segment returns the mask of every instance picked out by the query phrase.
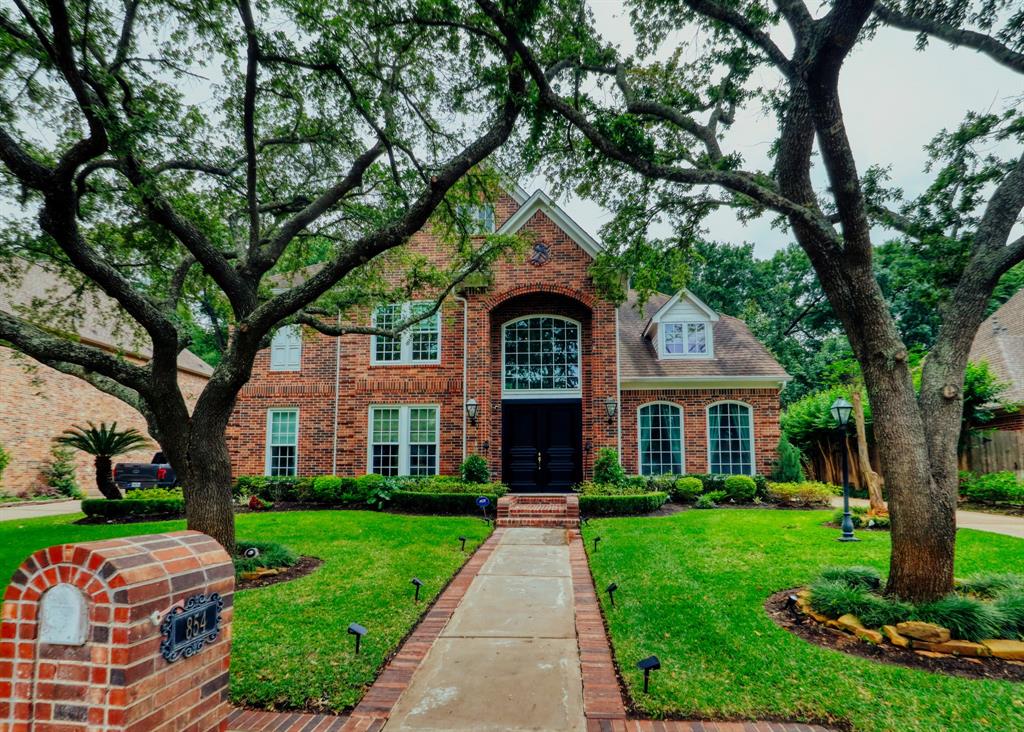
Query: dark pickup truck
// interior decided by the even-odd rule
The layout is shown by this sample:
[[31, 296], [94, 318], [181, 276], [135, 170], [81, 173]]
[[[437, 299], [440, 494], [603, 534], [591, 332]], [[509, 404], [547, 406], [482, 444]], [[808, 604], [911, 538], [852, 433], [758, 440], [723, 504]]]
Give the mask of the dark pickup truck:
[[114, 466], [113, 475], [115, 483], [120, 489], [125, 491], [129, 490], [155, 488], [168, 488], [176, 486], [178, 482], [174, 471], [162, 452], [157, 452], [150, 463], [119, 463]]

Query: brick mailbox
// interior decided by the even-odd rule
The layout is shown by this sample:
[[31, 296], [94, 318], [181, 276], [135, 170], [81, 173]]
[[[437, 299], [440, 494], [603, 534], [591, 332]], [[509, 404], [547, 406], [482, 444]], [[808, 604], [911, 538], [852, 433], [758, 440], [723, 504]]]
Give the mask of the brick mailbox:
[[0, 625], [0, 732], [72, 732], [76, 730], [186, 730], [200, 732], [225, 729], [229, 707], [226, 696], [229, 666], [234, 575], [231, 559], [216, 541], [201, 533], [187, 531], [50, 547], [33, 553], [15, 572], [5, 594]]

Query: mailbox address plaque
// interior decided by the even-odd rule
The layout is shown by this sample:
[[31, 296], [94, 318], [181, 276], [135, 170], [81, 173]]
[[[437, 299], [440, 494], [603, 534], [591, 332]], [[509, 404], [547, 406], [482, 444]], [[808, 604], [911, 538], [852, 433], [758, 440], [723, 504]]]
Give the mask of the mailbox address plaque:
[[188, 658], [199, 652], [205, 645], [214, 641], [219, 636], [223, 600], [217, 592], [209, 595], [199, 594], [187, 598], [183, 607], [173, 608], [164, 619], [161, 625], [161, 632], [164, 638], [160, 647], [161, 653], [167, 662], [173, 662], [183, 657]]

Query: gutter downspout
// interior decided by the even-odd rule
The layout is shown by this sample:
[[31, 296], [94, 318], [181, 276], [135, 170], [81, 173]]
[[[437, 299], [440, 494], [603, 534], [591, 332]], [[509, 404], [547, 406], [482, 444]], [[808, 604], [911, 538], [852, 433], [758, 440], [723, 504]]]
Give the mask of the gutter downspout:
[[[338, 429], [340, 386], [340, 368], [341, 346], [341, 337], [339, 334], [336, 339], [334, 399], [333, 418], [332, 474], [337, 476], [338, 436]], [[339, 311], [337, 321], [339, 328], [341, 324], [341, 315]]]
[[620, 349], [621, 345], [619, 329], [619, 308], [615, 307], [615, 334], [616, 356], [616, 398], [618, 403], [617, 416], [617, 450], [620, 461], [623, 459], [622, 444], [622, 425], [623, 411], [621, 382], [620, 359]]
[[462, 461], [465, 461], [467, 457], [467, 418], [465, 404], [467, 398], [468, 380], [468, 301], [465, 297], [460, 295], [454, 295], [454, 299], [463, 304], [463, 367], [462, 390], [460, 409], [462, 416]]

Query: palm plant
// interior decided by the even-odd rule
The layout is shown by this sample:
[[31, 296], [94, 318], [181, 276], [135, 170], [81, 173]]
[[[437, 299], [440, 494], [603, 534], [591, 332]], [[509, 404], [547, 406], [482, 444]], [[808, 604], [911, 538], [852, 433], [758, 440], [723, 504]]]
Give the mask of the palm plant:
[[66, 430], [53, 441], [58, 444], [80, 450], [95, 457], [96, 486], [103, 496], [109, 499], [119, 499], [123, 497], [112, 478], [112, 457], [125, 454], [148, 445], [148, 441], [137, 429], [118, 430], [116, 421], [110, 424], [102, 423], [98, 426], [89, 421], [86, 428], [76, 425]]

